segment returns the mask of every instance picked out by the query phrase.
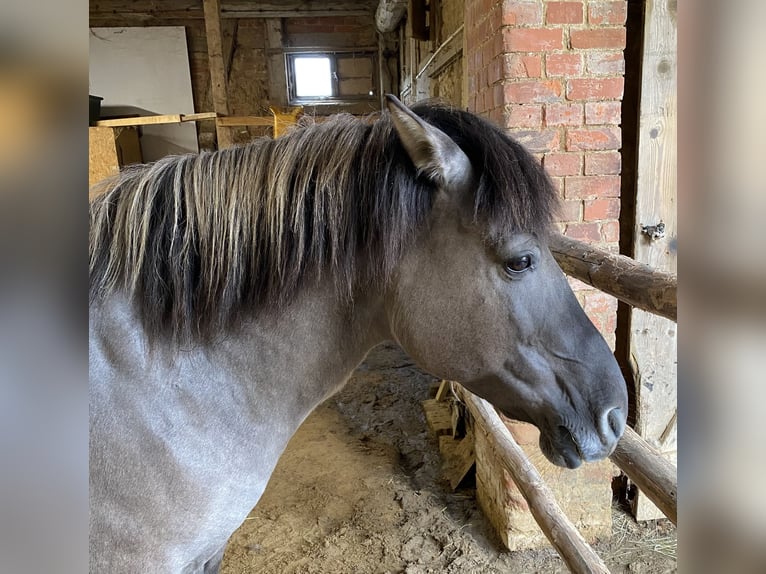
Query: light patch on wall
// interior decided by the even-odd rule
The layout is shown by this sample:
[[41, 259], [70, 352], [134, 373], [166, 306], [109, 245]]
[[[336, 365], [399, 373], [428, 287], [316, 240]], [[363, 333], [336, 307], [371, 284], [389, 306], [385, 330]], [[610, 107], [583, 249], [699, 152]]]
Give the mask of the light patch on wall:
[[296, 97], [328, 97], [333, 95], [332, 82], [332, 71], [330, 58], [326, 57], [307, 56], [305, 57], [295, 57], [294, 61], [296, 92]]

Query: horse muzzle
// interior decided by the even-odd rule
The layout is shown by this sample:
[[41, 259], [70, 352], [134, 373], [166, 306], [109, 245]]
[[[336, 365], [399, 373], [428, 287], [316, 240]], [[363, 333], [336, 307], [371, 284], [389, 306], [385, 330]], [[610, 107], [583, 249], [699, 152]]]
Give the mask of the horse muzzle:
[[567, 423], [552, 425], [547, 428], [541, 428], [540, 447], [543, 453], [549, 461], [558, 466], [574, 469], [580, 466], [584, 462], [598, 461], [607, 457], [613, 452], [624, 431], [627, 417], [626, 409], [619, 407], [611, 407], [603, 411], [595, 422], [595, 426]]

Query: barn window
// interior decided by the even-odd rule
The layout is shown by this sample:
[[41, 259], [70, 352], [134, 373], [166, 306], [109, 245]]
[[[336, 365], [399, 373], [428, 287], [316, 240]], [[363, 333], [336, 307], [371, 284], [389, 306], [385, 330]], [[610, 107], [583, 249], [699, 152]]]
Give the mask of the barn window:
[[290, 103], [294, 105], [321, 102], [329, 103], [373, 99], [377, 97], [375, 53], [343, 52], [303, 52], [287, 54], [288, 87]]

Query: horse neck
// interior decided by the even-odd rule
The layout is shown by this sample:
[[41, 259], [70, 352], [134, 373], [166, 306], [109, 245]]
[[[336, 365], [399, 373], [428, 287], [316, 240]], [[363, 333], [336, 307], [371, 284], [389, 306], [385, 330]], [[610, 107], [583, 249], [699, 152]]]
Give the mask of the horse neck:
[[336, 288], [328, 280], [326, 285], [307, 288], [285, 309], [279, 312], [265, 313], [243, 326], [238, 336], [228, 338], [213, 353], [212, 362], [237, 366], [229, 370], [241, 384], [258, 394], [267, 386], [288, 419], [302, 420], [321, 402], [339, 389], [373, 346], [390, 337], [385, 319], [382, 296], [369, 294], [358, 297], [352, 307], [338, 300]]

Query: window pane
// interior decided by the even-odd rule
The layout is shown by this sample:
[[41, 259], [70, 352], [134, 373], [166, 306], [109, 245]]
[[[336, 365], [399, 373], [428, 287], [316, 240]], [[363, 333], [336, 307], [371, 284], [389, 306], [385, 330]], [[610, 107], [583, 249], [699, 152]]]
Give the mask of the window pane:
[[330, 57], [295, 57], [293, 61], [295, 73], [296, 91], [296, 97], [313, 97], [332, 96], [331, 67]]

